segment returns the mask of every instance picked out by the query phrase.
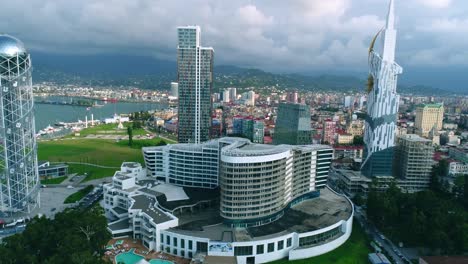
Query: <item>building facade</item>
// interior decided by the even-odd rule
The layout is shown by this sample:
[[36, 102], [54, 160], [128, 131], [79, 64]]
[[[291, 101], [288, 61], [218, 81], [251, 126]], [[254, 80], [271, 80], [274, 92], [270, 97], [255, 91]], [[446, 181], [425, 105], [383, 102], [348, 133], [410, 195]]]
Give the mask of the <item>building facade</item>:
[[0, 115], [0, 140], [1, 144], [0, 159], [0, 211], [7, 214], [19, 212], [24, 213], [29, 213], [39, 205], [39, 183], [36, 140], [32, 83], [32, 66], [29, 54], [20, 40], [8, 35], [0, 35]]
[[[351, 234], [354, 209], [349, 199], [325, 187], [332, 155], [330, 146], [316, 145], [300, 146], [252, 144], [249, 140], [240, 138], [223, 138], [200, 144], [182, 144], [144, 149], [147, 172], [137, 163], [123, 163], [120, 171], [116, 172], [110, 183], [104, 185], [104, 207], [106, 216], [109, 220], [108, 229], [114, 238], [128, 236], [134, 239], [140, 239], [148, 249], [191, 259], [217, 257], [225, 257], [236, 263], [265, 263], [286, 258], [290, 260], [308, 258], [326, 253], [344, 244]], [[208, 201], [203, 195], [211, 190], [171, 182], [170, 170], [176, 167], [184, 168], [196, 163], [204, 164], [205, 170], [214, 165], [214, 170], [219, 170], [220, 195]], [[200, 145], [211, 150], [218, 149], [217, 165], [202, 160], [206, 153], [198, 149]], [[185, 155], [170, 157], [173, 152], [182, 150]], [[166, 152], [162, 155], [155, 153], [159, 151]]]
[[219, 156], [220, 140], [212, 140], [207, 142], [199, 144], [173, 144], [156, 147], [145, 147], [142, 149], [148, 176], [164, 182], [174, 184], [179, 186], [194, 187], [199, 187], [212, 189], [218, 187], [219, 163]]
[[427, 104], [425, 105], [421, 105], [416, 108], [415, 122], [414, 126], [417, 134], [424, 137], [428, 137], [431, 130], [434, 129], [438, 131], [442, 130], [443, 123], [444, 109], [443, 104]]
[[335, 141], [336, 131], [336, 121], [335, 121], [328, 119], [323, 122], [323, 124], [322, 143], [325, 144], [334, 145], [336, 140]]
[[178, 141], [181, 143], [199, 143], [209, 140], [211, 121], [212, 102], [211, 98], [213, 82], [213, 62], [214, 52], [213, 48], [201, 47], [200, 27], [196, 26], [178, 27], [178, 46], [177, 51], [179, 103], [178, 112], [179, 127], [178, 130]]
[[394, 165], [395, 169], [395, 174], [397, 177], [399, 186], [409, 192], [421, 191], [427, 189], [430, 184], [434, 150], [431, 140], [425, 139], [413, 133], [397, 137], [397, 145]]
[[178, 90], [178, 83], [176, 82], [171, 82], [171, 96], [178, 98], [179, 95]]
[[251, 144], [242, 145], [234, 144], [223, 149], [221, 155], [221, 169], [220, 173], [221, 183], [221, 215], [227, 224], [237, 227], [245, 227], [263, 225], [279, 219], [292, 202], [298, 202], [302, 199], [308, 199], [319, 195], [317, 189], [325, 187], [332, 156], [332, 149], [327, 146], [320, 145], [298, 146], [279, 145], [279, 146]]
[[275, 127], [273, 140], [273, 144], [307, 145], [312, 143], [312, 138], [311, 117], [310, 110], [309, 106], [300, 104], [283, 103], [278, 106], [278, 112]]
[[394, 153], [395, 140], [397, 124], [397, 116], [400, 98], [396, 91], [397, 85], [397, 77], [403, 70], [395, 61], [396, 32], [395, 28], [394, 1], [391, 0], [385, 29], [382, 31], [383, 35], [383, 51], [381, 56], [374, 49], [374, 45], [377, 35], [372, 42], [369, 55], [370, 74], [368, 82], [367, 115], [365, 126], [364, 142], [366, 146], [365, 151], [365, 159], [362, 165], [362, 173], [369, 177], [380, 176], [392, 176], [392, 161]]

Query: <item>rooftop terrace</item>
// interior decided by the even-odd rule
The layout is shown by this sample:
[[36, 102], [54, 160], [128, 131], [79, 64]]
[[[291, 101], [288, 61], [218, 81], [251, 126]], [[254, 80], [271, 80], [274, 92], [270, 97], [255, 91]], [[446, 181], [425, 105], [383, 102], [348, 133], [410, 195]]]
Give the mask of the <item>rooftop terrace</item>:
[[270, 238], [293, 232], [308, 232], [320, 229], [336, 223], [342, 220], [346, 220], [351, 216], [352, 206], [344, 197], [336, 195], [328, 189], [323, 189], [319, 198], [308, 200], [294, 206], [290, 209], [286, 211], [285, 215], [278, 220], [267, 225], [257, 227], [245, 228], [232, 228], [222, 223], [218, 210], [211, 208], [195, 214], [186, 214], [178, 216], [180, 225], [175, 228], [170, 228], [171, 232], [187, 235], [205, 237], [210, 239], [228, 242], [243, 241], [251, 241]]

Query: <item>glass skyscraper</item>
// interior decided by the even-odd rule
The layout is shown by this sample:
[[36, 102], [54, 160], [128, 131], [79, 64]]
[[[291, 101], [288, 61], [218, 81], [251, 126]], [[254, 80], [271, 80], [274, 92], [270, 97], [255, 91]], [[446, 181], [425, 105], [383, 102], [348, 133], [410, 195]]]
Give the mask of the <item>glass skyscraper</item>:
[[35, 134], [35, 124], [33, 108], [33, 98], [31, 72], [32, 71], [30, 56], [21, 41], [9, 35], [0, 35], [0, 144], [0, 211], [7, 214], [16, 213], [30, 213], [39, 203], [39, 181], [37, 163], [37, 148]]
[[310, 110], [309, 106], [300, 104], [288, 103], [283, 103], [279, 105], [273, 139], [273, 144], [280, 144], [301, 145], [312, 144], [312, 140], [311, 117]]
[[364, 140], [366, 146], [365, 151], [365, 159], [362, 165], [362, 170], [363, 174], [369, 177], [380, 176], [392, 176], [392, 165], [395, 143], [397, 116], [400, 98], [396, 91], [397, 85], [397, 76], [402, 73], [402, 69], [395, 61], [396, 31], [394, 27], [395, 16], [394, 13], [394, 1], [391, 0], [388, 13], [386, 26], [383, 32], [383, 51], [381, 55], [374, 51], [374, 44], [378, 34], [372, 42], [370, 49], [369, 57], [370, 73], [368, 87], [367, 118], [366, 117]]
[[214, 52], [213, 48], [202, 47], [200, 41], [200, 26], [187, 26], [178, 28], [178, 50], [177, 54], [178, 66], [178, 78], [179, 100], [178, 117], [179, 121], [178, 136], [179, 143], [200, 143], [208, 140], [210, 135], [212, 106], [211, 97], [213, 82], [213, 60]]

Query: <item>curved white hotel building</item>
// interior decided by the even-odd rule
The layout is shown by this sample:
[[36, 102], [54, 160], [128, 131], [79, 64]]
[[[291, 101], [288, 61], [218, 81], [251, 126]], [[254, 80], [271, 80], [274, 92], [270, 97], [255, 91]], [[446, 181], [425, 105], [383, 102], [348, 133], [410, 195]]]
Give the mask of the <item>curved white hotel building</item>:
[[143, 148], [146, 170], [136, 163], [124, 163], [121, 170], [114, 175], [113, 182], [104, 186], [104, 198], [106, 215], [109, 219], [109, 229], [114, 237], [129, 236], [140, 241], [150, 249], [192, 259], [203, 259], [208, 263], [221, 263], [230, 259], [240, 263], [264, 263], [285, 258], [292, 260], [306, 258], [326, 253], [340, 246], [349, 238], [352, 229], [353, 205], [348, 199], [335, 193], [324, 185], [333, 153], [329, 146], [317, 145], [305, 145], [301, 146], [252, 144], [249, 140], [238, 138], [223, 138], [200, 144], [180, 144]]

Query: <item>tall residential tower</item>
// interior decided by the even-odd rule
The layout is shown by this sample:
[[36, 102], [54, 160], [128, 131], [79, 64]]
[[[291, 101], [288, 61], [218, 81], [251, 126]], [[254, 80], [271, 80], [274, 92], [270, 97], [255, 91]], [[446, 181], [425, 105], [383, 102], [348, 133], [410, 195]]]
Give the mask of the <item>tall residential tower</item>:
[[35, 124], [33, 108], [33, 100], [30, 56], [21, 41], [8, 35], [0, 35], [0, 151], [0, 211], [4, 213], [28, 213], [39, 204], [39, 181], [37, 165], [37, 148], [35, 134]]
[[395, 61], [396, 31], [394, 27], [395, 22], [394, 5], [394, 0], [391, 0], [385, 29], [382, 31], [383, 35], [383, 50], [381, 55], [374, 51], [374, 44], [378, 34], [372, 42], [369, 52], [369, 57], [370, 73], [368, 87], [367, 116], [366, 120], [364, 137], [366, 157], [362, 165], [362, 170], [363, 174], [369, 177], [380, 176], [392, 176], [392, 164], [395, 141], [397, 117], [399, 102], [399, 96], [396, 91], [397, 85], [397, 76], [402, 73], [402, 69]]
[[178, 66], [178, 78], [179, 102], [178, 115], [179, 119], [178, 140], [181, 143], [200, 143], [209, 140], [211, 122], [211, 114], [212, 106], [211, 97], [213, 82], [213, 58], [214, 52], [213, 48], [201, 47], [200, 26], [186, 26], [178, 28], [178, 50], [177, 54]]
[[274, 132], [273, 141], [274, 144], [279, 144], [302, 145], [312, 144], [312, 138], [311, 117], [310, 110], [309, 106], [300, 104], [288, 103], [281, 103], [278, 108], [278, 113]]

